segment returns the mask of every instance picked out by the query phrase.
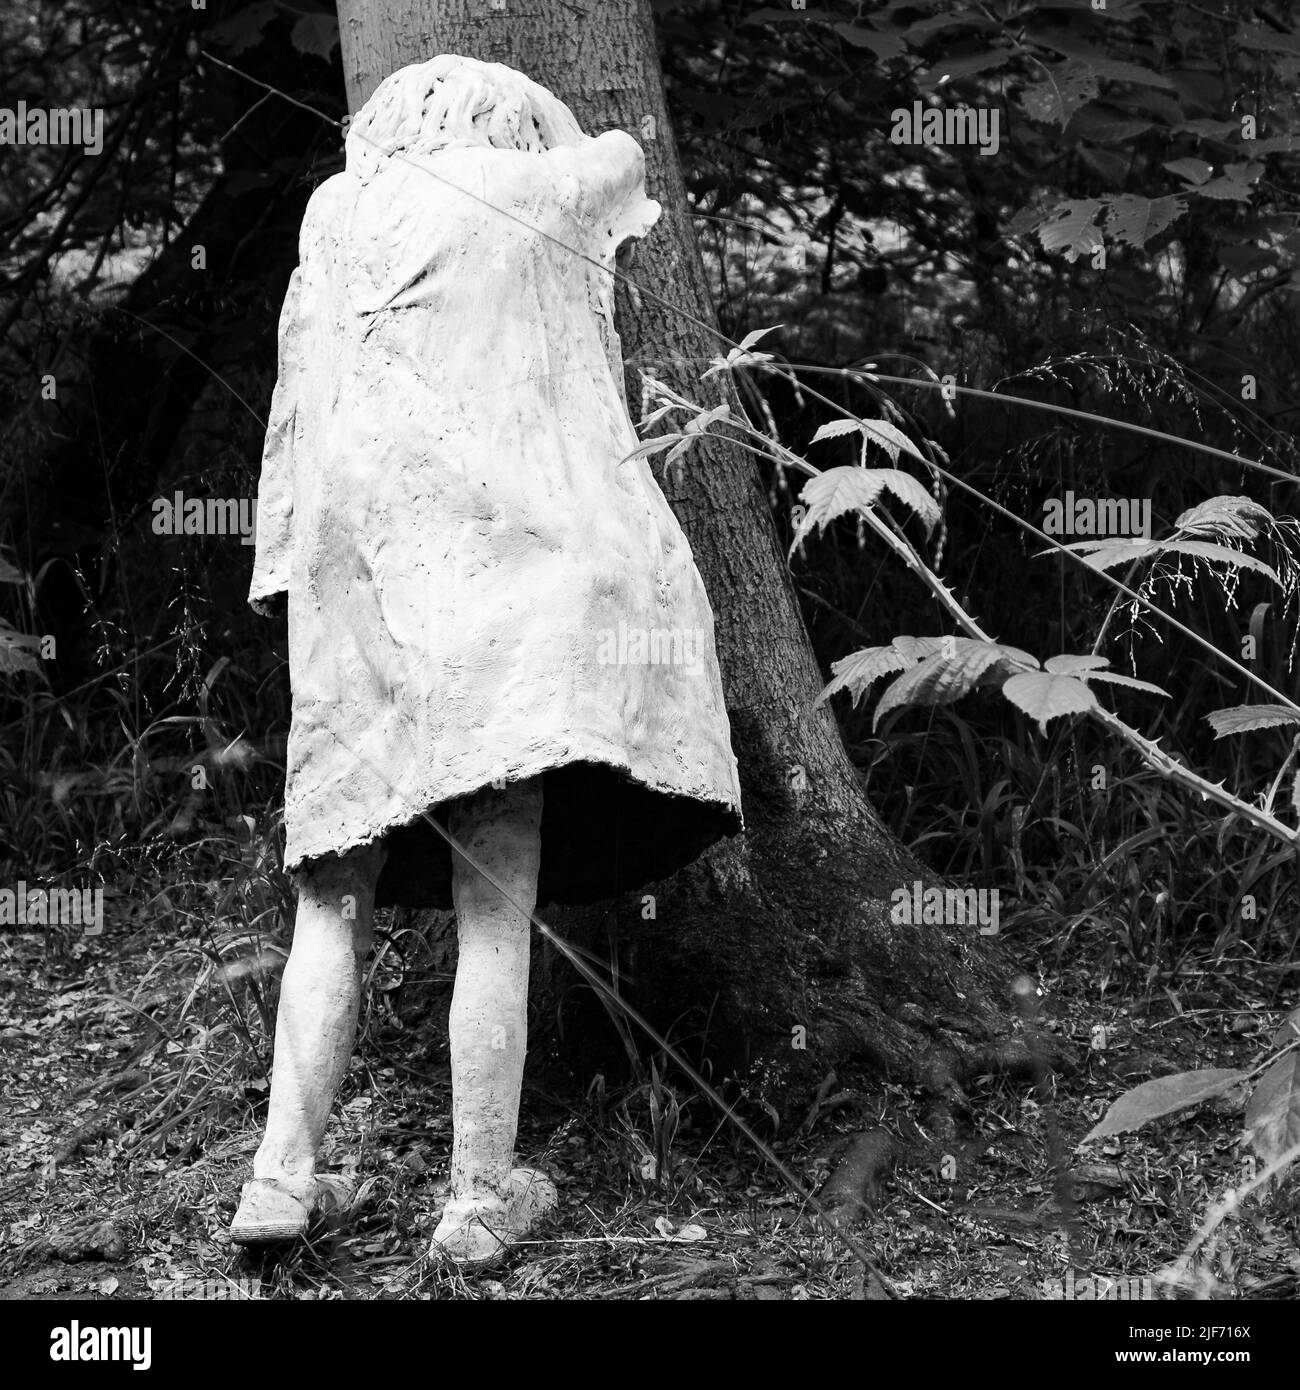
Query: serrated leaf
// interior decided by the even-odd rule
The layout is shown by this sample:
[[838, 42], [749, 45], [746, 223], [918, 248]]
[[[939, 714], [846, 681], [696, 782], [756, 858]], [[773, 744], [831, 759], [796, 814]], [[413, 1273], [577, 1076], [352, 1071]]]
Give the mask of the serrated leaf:
[[1084, 1137], [1083, 1142], [1137, 1129], [1154, 1120], [1187, 1108], [1228, 1090], [1246, 1079], [1247, 1073], [1232, 1069], [1204, 1069], [1167, 1076], [1143, 1083], [1117, 1099], [1100, 1122]]
[[1109, 665], [1108, 658], [1093, 654], [1079, 655], [1062, 654], [1049, 658], [1044, 664], [1044, 669], [1054, 674], [1072, 674], [1077, 672], [1099, 670]]
[[855, 432], [861, 432], [866, 439], [884, 449], [893, 463], [897, 462], [901, 450], [921, 461], [926, 461], [905, 434], [889, 421], [878, 419], [838, 419], [825, 423], [819, 427], [811, 442], [815, 443], [827, 438], [839, 437]]
[[1300, 1051], [1278, 1059], [1261, 1076], [1245, 1112], [1245, 1128], [1249, 1142], [1266, 1165], [1274, 1162], [1283, 1154], [1300, 1143]]
[[1116, 673], [1101, 671], [1094, 671], [1083, 675], [1083, 680], [1099, 680], [1112, 684], [1116, 684], [1147, 693], [1155, 694], [1164, 698], [1169, 698], [1169, 694], [1160, 687], [1151, 683]]
[[1001, 676], [1022, 669], [1022, 665], [1036, 665], [1034, 658], [1016, 648], [967, 638], [927, 639], [938, 644], [921, 661], [891, 684], [882, 695], [874, 715], [873, 728], [890, 710], [911, 704], [929, 706], [951, 703], [973, 690], [993, 668], [997, 667]]
[[1167, 77], [1141, 65], [1114, 59], [1103, 50], [1093, 48], [1079, 40], [1065, 29], [1031, 30], [1027, 36], [1030, 42], [1050, 49], [1089, 66], [1104, 80], [1120, 81], [1167, 90], [1175, 90], [1175, 84]]
[[298, 52], [328, 61], [334, 49], [340, 43], [337, 16], [323, 13], [312, 13], [301, 16], [291, 30], [291, 42]]
[[827, 438], [839, 437], [858, 431], [859, 427], [857, 420], [844, 418], [830, 421], [820, 426], [810, 442], [815, 443]]
[[1154, 199], [1125, 194], [1108, 198], [1106, 229], [1114, 240], [1140, 249], [1157, 237], [1186, 210], [1186, 199], [1173, 195]]
[[915, 511], [929, 530], [939, 521], [939, 508], [930, 495], [912, 476], [895, 469], [867, 469], [856, 466], [841, 466], [827, 471], [810, 480], [800, 493], [807, 510], [795, 533], [790, 549], [791, 556], [813, 528], [821, 529], [847, 511], [868, 511], [876, 504], [882, 491], [888, 491]]
[[1192, 540], [1170, 540], [1160, 546], [1161, 551], [1183, 554], [1211, 563], [1223, 563], [1251, 570], [1265, 575], [1281, 587], [1281, 580], [1270, 566], [1254, 557], [1230, 548], [1207, 542]]
[[872, 647], [854, 653], [832, 664], [834, 677], [820, 693], [814, 703], [814, 707], [819, 706], [840, 690], [849, 690], [855, 707], [873, 683], [885, 675], [906, 669], [914, 661], [892, 645], [887, 647]]
[[1096, 216], [1103, 206], [1099, 200], [1070, 200], [1057, 206], [1049, 218], [1036, 228], [1042, 247], [1047, 252], [1064, 251], [1071, 264], [1082, 254], [1090, 253], [1104, 245], [1101, 230], [1094, 224]]
[[1226, 177], [1221, 177], [1199, 187], [1188, 190], [1192, 195], [1217, 200], [1250, 202], [1252, 186], [1242, 181]]
[[[1104, 540], [1073, 542], [1063, 545], [1062, 549], [1076, 554], [1088, 564], [1097, 569], [1104, 570], [1158, 554], [1161, 548], [1160, 542], [1121, 537]], [[1053, 552], [1045, 551], [1039, 553], [1048, 554]]]
[[[876, 444], [886, 451], [893, 463], [897, 462], [900, 450], [925, 463], [924, 458], [902, 431], [886, 420], [860, 420], [860, 426], [868, 441]], [[935, 519], [938, 520], [937, 509]]]
[[1084, 682], [1073, 677], [1045, 672], [1029, 672], [1012, 676], [1002, 687], [1003, 694], [1014, 704], [1036, 721], [1045, 733], [1048, 720], [1072, 714], [1087, 712], [1097, 707], [1096, 697]]
[[1042, 122], [1053, 122], [1065, 128], [1077, 110], [1099, 93], [1100, 85], [1097, 73], [1089, 65], [1069, 59], [1048, 69], [1046, 79], [1028, 86], [1021, 92], [1020, 100], [1031, 119]]
[[1212, 712], [1205, 717], [1215, 731], [1215, 738], [1221, 738], [1233, 734], [1300, 723], [1300, 715], [1286, 707], [1272, 704], [1233, 706]]
[[1213, 535], [1223, 538], [1254, 539], [1262, 526], [1273, 521], [1271, 513], [1263, 506], [1247, 497], [1224, 495], [1209, 499], [1185, 511], [1176, 518], [1175, 526], [1180, 531], [1192, 534]]

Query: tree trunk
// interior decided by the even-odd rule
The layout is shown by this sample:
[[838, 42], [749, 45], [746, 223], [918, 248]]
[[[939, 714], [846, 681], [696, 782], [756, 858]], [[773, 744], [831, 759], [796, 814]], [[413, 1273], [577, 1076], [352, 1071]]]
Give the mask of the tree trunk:
[[[971, 926], [950, 940], [940, 928], [890, 923], [889, 892], [933, 877], [884, 829], [868, 803], [828, 707], [812, 708], [822, 681], [752, 457], [724, 442], [705, 439], [661, 484], [689, 539], [716, 615], [718, 651], [742, 784], [747, 831], [653, 891], [654, 922], [644, 922], [642, 894], [595, 912], [553, 913], [566, 931], [601, 923], [613, 936], [633, 1000], [709, 1060], [715, 1076], [731, 1074], [762, 1082], [768, 1095], [802, 1092], [832, 1069], [856, 1061], [948, 1093], [997, 1027], [988, 994], [993, 974]], [[717, 404], [719, 386], [699, 382], [699, 374], [726, 346], [689, 318], [715, 323], [665, 104], [648, 0], [607, 0], [595, 7], [494, 8], [480, 0], [340, 0], [340, 29], [349, 107], [354, 113], [392, 70], [446, 52], [506, 63], [546, 86], [570, 105], [589, 135], [617, 126], [636, 136], [647, 153], [647, 192], [664, 206], [661, 220], [637, 250], [633, 279], [671, 304], [619, 291], [618, 318], [625, 356], [704, 404]], [[640, 380], [630, 371], [629, 402], [636, 408]]]

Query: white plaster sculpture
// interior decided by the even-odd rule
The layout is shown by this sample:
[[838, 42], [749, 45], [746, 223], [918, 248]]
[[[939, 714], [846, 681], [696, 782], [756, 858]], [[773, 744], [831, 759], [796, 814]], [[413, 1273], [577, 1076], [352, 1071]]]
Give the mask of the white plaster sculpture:
[[[447, 55], [398, 71], [381, 84], [347, 131], [345, 168], [312, 195], [280, 324], [279, 367], [262, 467], [252, 604], [267, 612], [287, 594], [292, 711], [285, 798], [286, 868], [296, 872], [299, 896], [292, 951], [283, 979], [267, 1129], [231, 1231], [249, 1245], [299, 1236], [333, 1190], [313, 1165], [352, 1043], [374, 905], [456, 906], [460, 955], [450, 1020], [454, 1132], [450, 1195], [433, 1246], [461, 1263], [485, 1264], [556, 1201], [549, 1178], [512, 1164], [524, 1058], [531, 912], [537, 901], [588, 902], [665, 876], [740, 825], [740, 793], [714, 650], [712, 614], [687, 542], [637, 445], [624, 400], [610, 273], [619, 244], [652, 228], [660, 208], [645, 196], [643, 154], [624, 132], [585, 137], [567, 106], [511, 68]], [[443, 823], [469, 858], [453, 855], [424, 817]], [[505, 888], [515, 907], [472, 865], [478, 863]]]

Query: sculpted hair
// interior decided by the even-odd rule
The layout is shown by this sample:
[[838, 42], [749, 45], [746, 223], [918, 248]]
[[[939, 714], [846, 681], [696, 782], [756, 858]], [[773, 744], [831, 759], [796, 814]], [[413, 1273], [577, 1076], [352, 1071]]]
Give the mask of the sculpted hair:
[[452, 146], [474, 145], [537, 153], [558, 146], [575, 146], [588, 139], [568, 107], [543, 87], [507, 66], [443, 53], [426, 63], [406, 66], [384, 79], [349, 126], [345, 142], [347, 169], [365, 182], [375, 175], [392, 155], [425, 156]]

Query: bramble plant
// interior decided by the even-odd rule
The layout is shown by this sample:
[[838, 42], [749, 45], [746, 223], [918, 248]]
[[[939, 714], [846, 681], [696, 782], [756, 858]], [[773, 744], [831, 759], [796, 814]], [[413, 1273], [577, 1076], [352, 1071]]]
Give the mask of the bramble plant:
[[[1191, 584], [1182, 563], [1225, 570], [1224, 596], [1231, 607], [1236, 573], [1245, 569], [1267, 578], [1289, 602], [1297, 592], [1300, 571], [1293, 548], [1297, 524], [1240, 495], [1212, 497], [1178, 515], [1171, 533], [1161, 539], [1103, 538], [1062, 544], [1019, 517], [1014, 520], [1063, 555], [1086, 565], [1118, 591], [1090, 652], [1039, 658], [994, 639], [981, 628], [881, 505], [887, 498], [904, 504], [931, 533], [941, 520], [940, 508], [920, 480], [896, 466], [905, 454], [950, 484], [964, 485], [938, 463], [943, 451], [930, 439], [924, 454], [894, 421], [905, 418], [882, 394], [883, 419], [848, 416], [821, 425], [810, 442], [857, 434], [861, 445], [859, 464], [822, 470], [733, 412], [727, 404], [703, 408], [653, 376], [643, 373], [643, 427], [676, 416], [679, 428], [648, 440], [637, 453], [669, 451], [665, 465], [675, 465], [702, 434], [721, 424], [737, 430], [747, 447], [777, 467], [805, 475], [790, 556], [834, 521], [850, 514], [891, 549], [924, 584], [962, 635], [902, 636], [838, 659], [817, 704], [847, 690], [855, 706], [878, 680], [895, 675], [876, 703], [874, 725], [894, 709], [951, 704], [976, 689], [995, 689], [1045, 731], [1050, 720], [1087, 715], [1129, 745], [1152, 769], [1295, 849], [1300, 833], [1274, 814], [1275, 795], [1300, 746], [1297, 737], [1259, 805], [1199, 774], [1103, 706], [1092, 683], [1111, 684], [1164, 698], [1168, 693], [1151, 683], [1110, 671], [1098, 650], [1121, 597], [1180, 630], [1274, 698], [1275, 704], [1233, 706], [1206, 715], [1217, 737], [1300, 723], [1300, 706], [1157, 607], [1152, 597], [1161, 582]], [[1084, 1141], [1135, 1128], [1260, 1077], [1246, 1111], [1246, 1138], [1266, 1167], [1243, 1191], [1280, 1172], [1300, 1156], [1300, 1008], [1280, 1027], [1264, 1060], [1251, 1073], [1228, 1068], [1187, 1072], [1146, 1082], [1121, 1096]], [[771, 329], [755, 331], [702, 374], [702, 380], [743, 367], [795, 373], [752, 346]], [[1282, 559], [1277, 569], [1245, 551], [1245, 544], [1265, 536], [1273, 541]], [[1299, 770], [1291, 782], [1290, 806], [1300, 818]], [[867, 466], [872, 449], [886, 454], [890, 467]], [[843, 374], [873, 385], [879, 378], [865, 371]], [[1115, 580], [1108, 571], [1127, 565], [1127, 580]], [[1131, 586], [1140, 567], [1147, 572], [1136, 590]]]

